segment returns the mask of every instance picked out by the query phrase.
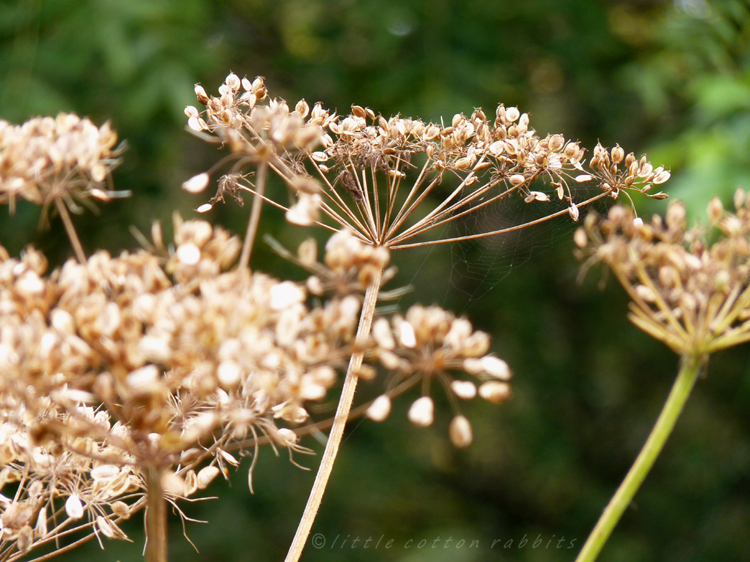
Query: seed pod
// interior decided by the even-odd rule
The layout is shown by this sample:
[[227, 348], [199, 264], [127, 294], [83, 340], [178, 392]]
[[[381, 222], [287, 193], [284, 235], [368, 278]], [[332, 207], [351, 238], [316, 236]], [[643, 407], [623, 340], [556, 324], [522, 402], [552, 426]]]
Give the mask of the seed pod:
[[467, 418], [463, 415], [459, 415], [454, 417], [449, 426], [449, 437], [454, 446], [458, 448], [464, 448], [469, 446], [473, 440], [473, 434], [471, 425]]
[[367, 417], [376, 422], [382, 422], [387, 418], [391, 410], [391, 401], [389, 397], [385, 395], [381, 395], [373, 401], [371, 405], [368, 408], [366, 412]]
[[196, 96], [199, 103], [203, 105], [207, 105], [209, 98], [204, 89], [200, 84], [196, 84], [194, 90]]
[[477, 392], [476, 387], [473, 382], [469, 381], [459, 380], [455, 380], [451, 382], [450, 387], [454, 394], [460, 398], [465, 400], [469, 400], [475, 397]]
[[79, 519], [83, 517], [84, 511], [83, 505], [78, 495], [73, 493], [66, 501], [65, 506], [65, 510], [69, 518], [75, 520]]
[[197, 483], [198, 489], [206, 489], [216, 477], [220, 472], [219, 468], [215, 466], [206, 466], [198, 472], [197, 477]]
[[414, 424], [421, 427], [426, 427], [432, 424], [434, 420], [434, 405], [432, 399], [427, 396], [423, 396], [415, 401], [411, 406], [408, 413], [408, 419]]
[[494, 404], [499, 404], [505, 402], [510, 398], [511, 392], [510, 386], [506, 383], [497, 381], [489, 381], [482, 384], [479, 388], [478, 392], [480, 397]]

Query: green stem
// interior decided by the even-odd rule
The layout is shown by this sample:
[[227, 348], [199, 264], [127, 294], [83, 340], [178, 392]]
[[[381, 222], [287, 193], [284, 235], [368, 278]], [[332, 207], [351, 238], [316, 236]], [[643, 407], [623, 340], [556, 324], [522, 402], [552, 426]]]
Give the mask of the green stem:
[[673, 428], [696, 381], [702, 361], [702, 357], [683, 357], [681, 368], [667, 400], [652, 431], [632, 467], [606, 508], [576, 559], [576, 562], [594, 562], [623, 513], [629, 504], [656, 460]]

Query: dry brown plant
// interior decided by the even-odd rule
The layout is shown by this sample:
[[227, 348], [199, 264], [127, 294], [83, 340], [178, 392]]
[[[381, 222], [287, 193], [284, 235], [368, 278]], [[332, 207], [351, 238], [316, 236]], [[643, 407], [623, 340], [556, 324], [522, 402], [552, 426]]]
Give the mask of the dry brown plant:
[[[285, 211], [287, 221], [302, 226], [317, 225], [338, 233], [346, 232], [374, 253], [482, 238], [512, 232], [567, 214], [577, 222], [582, 207], [604, 198], [617, 198], [622, 192], [637, 191], [655, 198], [667, 197], [662, 193], [650, 194], [652, 187], [668, 181], [670, 173], [661, 167], [654, 169], [645, 156], [639, 159], [617, 146], [610, 151], [598, 144], [586, 168], [583, 147], [558, 133], [541, 137], [529, 126], [529, 115], [499, 104], [491, 121], [481, 109], [475, 109], [470, 116], [455, 114], [449, 125], [424, 122], [418, 119], [380, 116], [370, 109], [353, 104], [351, 114], [341, 118], [317, 103], [311, 108], [303, 98], [291, 109], [284, 99], [270, 98], [263, 78], [241, 79], [232, 73], [219, 88], [218, 96], [210, 96], [200, 84], [194, 90], [205, 111], [187, 106], [188, 126], [204, 139], [224, 144], [232, 151], [233, 166], [219, 181], [216, 196], [197, 210], [206, 211], [225, 196], [247, 191], [255, 196], [247, 236], [256, 231], [262, 200]], [[364, 354], [353, 353], [331, 433], [306, 509], [286, 561], [297, 562], [304, 547], [328, 481], [349, 414]], [[518, 196], [528, 205], [540, 206], [540, 218], [501, 229], [490, 229], [457, 237], [439, 238], [440, 227], [494, 205], [500, 205]], [[367, 288], [356, 338], [364, 341], [369, 335], [385, 265], [377, 265], [361, 271], [362, 282]], [[453, 359], [428, 353], [418, 359], [425, 381], [435, 378], [448, 385], [440, 370]], [[267, 169], [272, 170], [288, 187], [294, 202], [286, 206], [266, 195]], [[409, 419], [418, 425], [428, 425], [432, 419], [432, 401], [425, 395], [413, 404]], [[471, 442], [470, 424], [458, 414], [451, 426], [451, 437], [457, 445]], [[482, 395], [500, 401], [508, 396], [502, 375], [495, 384], [483, 387]], [[194, 194], [208, 187], [210, 173], [202, 173], [184, 183], [183, 187]], [[385, 397], [372, 405], [368, 415], [376, 420], [386, 416], [390, 406]], [[580, 199], [575, 186], [596, 182], [600, 188], [596, 194]], [[396, 368], [402, 358], [383, 352], [388, 368]], [[246, 237], [242, 265], [248, 264], [251, 243]], [[495, 366], [469, 362], [470, 368], [493, 370]], [[246, 170], [247, 165], [256, 166], [254, 182]], [[432, 341], [433, 348], [445, 345], [438, 335]], [[565, 204], [561, 210], [551, 204], [554, 200]]]
[[[86, 257], [69, 214], [90, 197], [105, 201], [122, 194], [111, 190], [111, 171], [117, 162], [116, 133], [73, 115], [34, 119], [18, 127], [0, 121], [0, 200], [13, 208], [18, 197], [59, 213], [77, 258], [48, 273], [45, 256], [29, 247], [17, 258], [0, 249], [0, 561], [26, 558], [37, 547], [55, 543], [54, 555], [91, 539], [128, 539], [118, 524], [145, 507], [148, 561], [166, 562], [167, 506], [196, 495], [245, 456], [251, 456], [249, 487], [260, 445], [306, 453], [298, 437], [312, 429], [308, 403], [323, 400], [346, 372], [338, 407], [316, 482], [287, 560], [298, 560], [321, 500], [348, 418], [359, 412], [378, 422], [388, 417], [392, 398], [421, 384], [407, 418], [417, 426], [430, 426], [435, 416], [432, 388], [442, 386], [453, 408], [448, 437], [457, 448], [473, 441], [471, 423], [461, 412], [460, 401], [479, 397], [498, 404], [510, 398], [509, 365], [490, 353], [489, 336], [441, 308], [417, 306], [386, 318], [375, 313], [382, 285], [395, 274], [389, 262], [393, 250], [498, 235], [566, 214], [577, 221], [580, 207], [631, 190], [647, 193], [670, 174], [616, 147], [609, 152], [598, 145], [587, 167], [583, 148], [559, 135], [538, 136], [518, 109], [499, 106], [491, 122], [479, 108], [468, 117], [458, 113], [447, 126], [398, 117], [387, 119], [356, 105], [345, 118], [302, 100], [291, 111], [285, 100], [269, 98], [263, 78], [250, 81], [230, 74], [215, 97], [196, 86], [197, 98], [207, 109], [186, 108], [189, 126], [199, 137], [230, 147], [230, 170], [219, 178], [216, 195], [197, 210], [206, 211], [227, 196], [241, 201], [243, 191], [255, 195], [244, 240], [206, 222], [173, 216], [174, 240], [167, 244], [157, 222], [144, 249], [113, 256], [101, 250]], [[249, 268], [263, 201], [283, 209], [288, 221], [299, 226], [319, 225], [331, 232], [321, 262], [316, 241], [303, 241], [295, 255], [281, 248], [280, 253], [311, 273], [304, 284], [276, 279]], [[436, 228], [514, 197], [542, 209], [542, 218], [504, 229], [439, 240]], [[385, 390], [375, 401], [350, 410], [358, 379], [374, 379], [379, 369], [387, 372]], [[265, 193], [270, 171], [287, 185], [294, 201], [284, 206]], [[192, 194], [208, 188], [211, 172], [188, 179], [182, 187]], [[575, 186], [596, 181], [600, 191], [578, 200]]]
[[[113, 257], [102, 250], [48, 273], [45, 256], [30, 247], [17, 259], [0, 250], [0, 479], [0, 507], [0, 558], [9, 561], [21, 559], [39, 547], [54, 542], [58, 554], [91, 539], [128, 539], [118, 523], [146, 507], [147, 560], [166, 560], [166, 519], [168, 503], [179, 511], [178, 500], [195, 496], [246, 454], [252, 456], [249, 485], [261, 443], [301, 453], [296, 428], [310, 429], [307, 402], [323, 400], [352, 355], [365, 353], [371, 363], [387, 365], [400, 356], [392, 371], [409, 374], [405, 384], [387, 390], [390, 397], [404, 391], [421, 378], [411, 363], [440, 337], [450, 361], [435, 363], [443, 380], [454, 370], [464, 370], [462, 360], [478, 363], [468, 371], [483, 379], [494, 375], [482, 367], [502, 361], [487, 354], [490, 340], [467, 323], [440, 310], [428, 334], [416, 307], [392, 320], [394, 334], [385, 349], [374, 338], [355, 339], [361, 304], [374, 270], [379, 277], [389, 261], [389, 251], [370, 247], [343, 230], [326, 243], [324, 261], [319, 263], [317, 244], [311, 239], [304, 242], [293, 260], [312, 273], [304, 284], [278, 280], [235, 264], [243, 246], [239, 239], [202, 220], [185, 221], [174, 215], [174, 243], [165, 245], [160, 225], [154, 224], [149, 248]], [[110, 168], [94, 178], [89, 171], [98, 165], [69, 164], [67, 175], [52, 188], [29, 170], [20, 157], [28, 154], [54, 167], [55, 142], [45, 144], [51, 155], [40, 152], [49, 131], [41, 126], [7, 126], [5, 132], [32, 131], [25, 136], [9, 134], [14, 150], [1, 152], [4, 164], [0, 192], [8, 202], [19, 196], [42, 205], [100, 192]], [[462, 447], [470, 442], [470, 426], [465, 418], [451, 430], [451, 439]], [[89, 121], [65, 115], [50, 123], [83, 123], [95, 141], [98, 131]], [[69, 218], [63, 218], [77, 254], [82, 251]], [[80, 140], [77, 132], [63, 144], [73, 150]], [[99, 159], [109, 164], [109, 147], [99, 148]], [[26, 142], [35, 150], [23, 151], [20, 142]], [[318, 304], [307, 306], [309, 293]]]

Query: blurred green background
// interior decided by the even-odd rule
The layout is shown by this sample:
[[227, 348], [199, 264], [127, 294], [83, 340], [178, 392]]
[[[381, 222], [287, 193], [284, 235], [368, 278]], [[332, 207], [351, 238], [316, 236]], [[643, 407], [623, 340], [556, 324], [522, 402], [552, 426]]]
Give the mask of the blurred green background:
[[[175, 208], [188, 218], [207, 197], [183, 194], [180, 182], [214, 164], [223, 155], [185, 132], [184, 105], [195, 102], [193, 86], [197, 81], [214, 93], [230, 69], [241, 76], [265, 75], [271, 92], [293, 102], [303, 97], [346, 113], [353, 102], [387, 115], [398, 114], [435, 120], [483, 106], [490, 115], [498, 101], [528, 111], [538, 132], [560, 132], [589, 146], [619, 144], [673, 170], [669, 195], [685, 200], [694, 218], [705, 217], [705, 204], [716, 193], [728, 203], [736, 186], [750, 187], [750, 4], [741, 1], [449, 0], [1, 0], [0, 5], [0, 118], [19, 123], [33, 115], [73, 111], [101, 122], [109, 119], [129, 147], [114, 177], [116, 189], [131, 189], [135, 196], [74, 219], [86, 250], [136, 248], [129, 225], [147, 233], [153, 219], [169, 224]], [[493, 333], [493, 348], [515, 371], [513, 400], [501, 407], [474, 402], [463, 407], [475, 429], [475, 442], [468, 451], [455, 451], [447, 440], [448, 408], [439, 408], [435, 427], [417, 430], [405, 420], [411, 395], [400, 398], [386, 423], [352, 422], [313, 532], [322, 534], [326, 548], [307, 548], [305, 561], [571, 561], [642, 445], [676, 375], [678, 358], [628, 324], [626, 296], [611, 279], [602, 291], [596, 269], [579, 285], [570, 224], [564, 222], [512, 241], [443, 248], [416, 258], [394, 254], [402, 285], [413, 281], [416, 290], [399, 303], [438, 304], [467, 315], [478, 327]], [[657, 464], [600, 557], [603, 562], [746, 560], [750, 547], [750, 352], [744, 347], [715, 356]], [[209, 521], [186, 528], [199, 553], [184, 539], [176, 516], [170, 529], [172, 560], [270, 561], [283, 559], [310, 489], [322, 446], [308, 437], [317, 456], [296, 459], [311, 471], [303, 472], [269, 450], [262, 451], [255, 475], [255, 496], [247, 491], [247, 460], [229, 483], [219, 482], [210, 490], [221, 499], [183, 505], [188, 516]], [[16, 255], [30, 241], [58, 264], [72, 253], [58, 220], [45, 232], [38, 231], [39, 209], [21, 204], [15, 216], [0, 217], [0, 242]], [[129, 526], [135, 544], [108, 542], [103, 553], [94, 542], [59, 559], [139, 560], [143, 542], [140, 517]], [[210, 213], [210, 219], [242, 234], [248, 209], [229, 204]], [[266, 212], [264, 229], [291, 247], [305, 235]], [[302, 275], [261, 246], [254, 267], [297, 278]], [[664, 202], [638, 201], [641, 214], [664, 211]], [[378, 392], [374, 384], [363, 386], [361, 400]]]

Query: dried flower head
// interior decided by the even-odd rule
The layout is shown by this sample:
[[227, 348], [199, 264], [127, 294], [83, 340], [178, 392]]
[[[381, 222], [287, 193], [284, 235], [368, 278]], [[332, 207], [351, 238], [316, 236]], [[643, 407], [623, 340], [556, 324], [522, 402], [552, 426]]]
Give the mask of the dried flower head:
[[[301, 450], [290, 428], [308, 419], [307, 402], [324, 400], [352, 353], [361, 303], [361, 294], [351, 289], [308, 308], [306, 287], [234, 266], [240, 247], [238, 239], [204, 221], [185, 221], [175, 215], [174, 245], [166, 249], [159, 228], [154, 229], [155, 253], [143, 250], [114, 257], [100, 251], [81, 264], [71, 260], [49, 275], [45, 258], [31, 248], [16, 260], [0, 247], [0, 432], [3, 436], [1, 490], [5, 483], [22, 483], [14, 498], [0, 507], [7, 548], [24, 552], [55, 539], [62, 516], [68, 529], [92, 529], [97, 537], [126, 538], [116, 523], [144, 506], [150, 471], [159, 471], [162, 486], [170, 501], [193, 495], [239, 460], [229, 450], [249, 448], [256, 458], [258, 444], [263, 440], [291, 451]], [[327, 251], [328, 275], [355, 280], [372, 259], [388, 260], [373, 251], [342, 256], [342, 234]]]
[[592, 260], [606, 263], [632, 298], [630, 318], [636, 325], [650, 335], [662, 341], [680, 355], [702, 357], [719, 350], [750, 340], [750, 325], [746, 322], [750, 315], [750, 266], [747, 259], [750, 254], [750, 211], [744, 191], [738, 190], [735, 197], [736, 213], [726, 212], [718, 199], [712, 200], [708, 208], [710, 226], [687, 229], [685, 207], [679, 202], [671, 203], [664, 218], [655, 215], [650, 223], [636, 220], [632, 212], [620, 206], [612, 207], [605, 219], [590, 215], [575, 236], [576, 242]]
[[88, 199], [92, 197], [101, 201], [108, 201], [115, 197], [127, 197], [131, 193], [111, 191], [108, 186], [111, 171], [119, 162], [117, 157], [121, 150], [114, 148], [118, 137], [107, 122], [99, 128], [87, 118], [81, 118], [74, 114], [61, 113], [56, 117], [36, 117], [19, 126], [0, 120], [0, 203], [8, 203], [11, 215], [15, 212], [16, 201], [18, 197], [43, 207], [41, 222], [45, 224], [50, 206], [54, 206], [64, 222], [67, 233], [81, 263], [85, 262], [85, 257], [68, 212], [81, 213], [80, 203], [89, 204]]
[[[617, 197], [624, 189], [648, 193], [652, 186], [667, 181], [670, 173], [660, 168], [655, 169], [643, 158], [637, 160], [617, 145], [610, 153], [598, 145], [586, 170], [583, 147], [556, 134], [541, 137], [529, 126], [529, 115], [500, 104], [492, 121], [478, 108], [470, 116], [455, 114], [449, 126], [398, 116], [387, 119], [355, 104], [350, 115], [341, 118], [317, 104], [311, 109], [303, 99], [291, 112], [284, 100], [268, 98], [263, 79], [241, 81], [247, 89], [242, 94], [232, 73], [219, 89], [220, 97], [208, 96], [202, 88], [195, 89], [199, 102], [207, 107], [203, 113], [190, 106], [186, 112], [192, 129], [213, 134], [242, 157], [237, 164], [262, 161], [278, 174], [296, 195], [296, 202], [288, 207], [267, 201], [286, 210], [288, 221], [298, 225], [321, 223], [334, 230], [347, 230], [367, 244], [395, 249], [494, 235], [516, 230], [537, 222], [566, 214], [577, 221], [580, 207], [606, 196]], [[478, 232], [456, 238], [435, 240], [435, 228], [494, 204], [502, 205], [512, 195], [519, 195], [527, 205], [547, 205], [539, 220], [494, 231]], [[576, 194], [575, 185], [597, 180], [601, 189], [598, 194], [581, 198]], [[265, 199], [263, 186], [246, 182], [240, 188]], [[552, 200], [564, 203], [561, 211], [549, 205]], [[185, 185], [188, 190], [204, 182], [197, 179]], [[410, 241], [423, 235], [429, 236], [426, 241]]]
[[91, 196], [106, 201], [115, 194], [101, 187], [106, 183], [112, 168], [118, 163], [115, 147], [118, 137], [107, 122], [99, 128], [87, 118], [82, 119], [74, 114], [62, 113], [55, 117], [36, 117], [19, 126], [0, 120], [0, 203], [9, 203], [11, 215], [14, 211], [17, 197], [48, 207], [53, 201], [60, 199], [73, 209], [77, 208], [76, 202]]
[[[434, 404], [429, 394], [433, 382], [437, 382], [447, 395], [455, 411], [460, 411], [456, 397], [467, 401], [477, 396], [477, 385], [472, 381], [453, 377], [457, 372], [476, 376], [481, 384], [478, 395], [494, 403], [504, 402], [510, 395], [507, 381], [512, 375], [505, 361], [488, 354], [489, 338], [486, 333], [474, 330], [469, 322], [435, 306], [427, 307], [416, 305], [408, 310], [405, 316], [395, 315], [389, 320], [380, 317], [373, 324], [372, 337], [376, 345], [371, 353], [389, 373], [387, 391], [370, 405], [366, 415], [375, 421], [383, 421], [390, 413], [390, 398], [420, 383], [423, 395], [412, 404], [408, 414], [409, 420], [416, 425], [424, 427], [431, 425], [434, 418]], [[457, 414], [459, 429], [451, 429], [451, 441], [459, 447], [464, 447], [471, 443], [471, 428], [467, 418]], [[487, 385], [502, 384], [507, 390], [501, 399], [497, 393], [489, 393]]]

